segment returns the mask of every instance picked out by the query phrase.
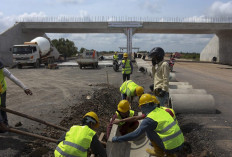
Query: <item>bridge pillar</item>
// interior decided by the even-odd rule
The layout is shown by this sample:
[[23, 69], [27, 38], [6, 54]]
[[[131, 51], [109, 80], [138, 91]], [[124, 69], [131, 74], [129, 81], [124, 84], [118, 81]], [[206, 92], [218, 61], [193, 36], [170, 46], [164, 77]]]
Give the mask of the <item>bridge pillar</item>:
[[11, 51], [10, 50], [13, 46], [14, 45], [18, 44], [22, 44], [26, 41], [29, 41], [38, 36], [41, 36], [45, 33], [43, 32], [36, 32], [24, 33], [22, 27], [23, 29], [23, 23], [16, 23], [16, 24], [4, 32], [0, 35], [0, 59], [6, 67], [7, 66], [11, 66], [13, 63], [13, 56]]
[[131, 59], [132, 51], [132, 40], [133, 32], [133, 28], [126, 28], [125, 32], [127, 33], [125, 33], [127, 37], [127, 52], [129, 56], [130, 60]]
[[221, 32], [217, 34], [217, 35], [219, 39], [219, 63], [223, 64], [227, 64], [232, 65], [232, 34], [231, 30], [230, 32], [224, 31], [226, 32]]

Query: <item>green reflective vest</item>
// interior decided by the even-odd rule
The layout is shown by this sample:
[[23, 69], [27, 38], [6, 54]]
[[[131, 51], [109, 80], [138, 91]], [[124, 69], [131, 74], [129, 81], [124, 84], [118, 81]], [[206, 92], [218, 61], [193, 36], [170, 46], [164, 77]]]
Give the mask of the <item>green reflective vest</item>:
[[118, 55], [114, 55], [113, 58], [113, 59], [118, 60]]
[[[134, 111], [132, 110], [130, 110], [129, 117], [133, 117], [134, 115]], [[119, 113], [116, 111], [117, 117], [117, 118], [121, 120], [122, 119]], [[121, 126], [126, 123], [124, 122], [121, 122], [117, 125], [119, 126]]]
[[1, 94], [5, 92], [7, 88], [6, 82], [4, 78], [5, 77], [3, 73], [3, 69], [0, 69], [0, 90]]
[[131, 74], [131, 69], [130, 60], [127, 59], [125, 63], [125, 60], [122, 60], [122, 64], [126, 66], [123, 68], [122, 69], [122, 74]]
[[139, 86], [132, 81], [133, 80], [130, 80], [126, 81], [122, 84], [120, 88], [120, 91], [122, 94], [126, 94], [129, 98], [131, 96], [135, 96], [135, 92], [136, 88], [137, 87]]
[[184, 141], [184, 137], [178, 125], [170, 115], [169, 113], [168, 113], [164, 110], [157, 107], [146, 116], [157, 122], [158, 124], [154, 131], [158, 134], [162, 141], [166, 150], [171, 150], [178, 147], [182, 145]]
[[90, 146], [93, 136], [97, 133], [91, 129], [86, 125], [84, 126], [75, 125], [70, 128], [70, 130], [66, 133], [65, 140], [65, 141], [60, 142], [56, 148], [56, 149], [54, 152], [55, 157], [61, 157], [63, 156], [68, 157], [72, 157], [76, 156], [81, 157], [87, 157], [87, 151]]

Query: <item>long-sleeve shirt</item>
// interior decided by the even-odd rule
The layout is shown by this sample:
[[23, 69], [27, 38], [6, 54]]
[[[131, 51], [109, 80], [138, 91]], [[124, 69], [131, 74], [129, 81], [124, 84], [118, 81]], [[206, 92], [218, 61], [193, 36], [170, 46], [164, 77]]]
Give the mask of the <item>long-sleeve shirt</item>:
[[[97, 135], [95, 134], [92, 139], [90, 147], [91, 151], [96, 155], [99, 155], [101, 157], [107, 157], [106, 151], [103, 146], [98, 139]], [[58, 143], [60, 143], [60, 142], [65, 140], [66, 133], [65, 133], [58, 139]]]
[[4, 76], [5, 76], [11, 80], [13, 82], [20, 87], [25, 90], [28, 89], [24, 84], [11, 73], [8, 69], [4, 68], [3, 67], [3, 72]]
[[160, 88], [165, 91], [168, 92], [169, 90], [169, 79], [170, 71], [168, 63], [164, 61], [161, 61], [161, 62], [152, 67], [152, 71], [154, 76], [154, 89], [159, 88]]
[[117, 136], [114, 141], [115, 142], [119, 142], [130, 141], [137, 138], [138, 137], [144, 133], [146, 133], [148, 138], [152, 141], [156, 141], [157, 145], [158, 145], [163, 148], [164, 147], [162, 141], [155, 131], [154, 131], [157, 126], [158, 123], [155, 121], [147, 117], [142, 121], [143, 122], [139, 125], [141, 126], [135, 130], [136, 131], [130, 133], [123, 136]]

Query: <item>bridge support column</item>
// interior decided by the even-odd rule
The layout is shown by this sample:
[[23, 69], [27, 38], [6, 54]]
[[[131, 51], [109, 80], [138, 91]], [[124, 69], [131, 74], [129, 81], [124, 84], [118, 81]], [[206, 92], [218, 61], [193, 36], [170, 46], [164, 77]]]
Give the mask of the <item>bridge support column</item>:
[[132, 40], [133, 32], [133, 28], [126, 28], [126, 32], [125, 33], [127, 37], [127, 52], [129, 56], [130, 60], [131, 59], [132, 51]]
[[19, 23], [17, 24], [16, 24], [12, 27], [7, 30], [8, 31], [3, 32], [0, 36], [0, 61], [6, 66], [11, 66], [13, 63], [13, 56], [11, 51], [10, 50], [13, 46], [14, 45], [18, 44], [22, 44], [26, 41], [29, 41], [38, 36], [41, 36], [45, 33], [43, 32], [37, 32], [25, 33], [22, 31], [23, 25], [23, 23]]
[[232, 33], [231, 31], [229, 32], [221, 32], [216, 35], [219, 37], [219, 63], [223, 64], [227, 64], [232, 65]]

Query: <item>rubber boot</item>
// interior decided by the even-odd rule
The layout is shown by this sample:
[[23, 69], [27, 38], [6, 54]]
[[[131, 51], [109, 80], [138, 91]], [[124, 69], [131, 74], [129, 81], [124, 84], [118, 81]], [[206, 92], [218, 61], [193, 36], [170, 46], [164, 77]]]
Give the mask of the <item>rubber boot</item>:
[[154, 149], [146, 149], [146, 152], [153, 156], [160, 157], [164, 157], [165, 152], [164, 154], [164, 152], [155, 142], [151, 141], [152, 145]]

